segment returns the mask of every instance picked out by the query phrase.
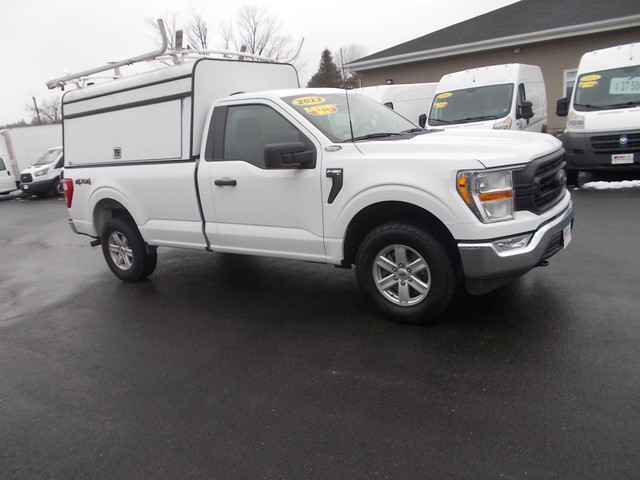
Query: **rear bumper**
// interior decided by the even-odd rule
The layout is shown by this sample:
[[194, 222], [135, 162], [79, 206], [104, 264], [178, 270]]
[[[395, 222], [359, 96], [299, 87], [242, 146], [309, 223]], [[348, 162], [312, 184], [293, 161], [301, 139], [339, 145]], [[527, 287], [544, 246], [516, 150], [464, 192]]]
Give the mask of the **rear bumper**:
[[521, 247], [506, 251], [499, 251], [494, 242], [499, 239], [477, 242], [459, 242], [458, 248], [462, 262], [466, 283], [467, 291], [473, 294], [483, 294], [510, 282], [544, 262], [549, 258], [567, 246], [571, 238], [571, 231], [574, 215], [574, 203], [570, 202], [565, 210], [538, 228], [532, 235], [528, 243]]

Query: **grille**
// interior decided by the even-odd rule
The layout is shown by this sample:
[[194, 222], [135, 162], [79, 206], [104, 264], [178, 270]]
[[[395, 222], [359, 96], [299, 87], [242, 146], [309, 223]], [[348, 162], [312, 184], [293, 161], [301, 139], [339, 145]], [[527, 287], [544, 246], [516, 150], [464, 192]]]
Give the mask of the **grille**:
[[29, 183], [33, 181], [32, 176], [31, 174], [21, 174], [20, 179], [21, 183]]
[[553, 154], [537, 159], [523, 169], [514, 173], [516, 197], [516, 210], [526, 210], [539, 214], [547, 210], [557, 203], [564, 195], [566, 183], [566, 174], [564, 170], [564, 149]]
[[640, 153], [640, 134], [620, 134], [597, 136], [591, 137], [591, 144], [593, 151], [597, 154], [608, 154], [606, 155], [624, 153]]

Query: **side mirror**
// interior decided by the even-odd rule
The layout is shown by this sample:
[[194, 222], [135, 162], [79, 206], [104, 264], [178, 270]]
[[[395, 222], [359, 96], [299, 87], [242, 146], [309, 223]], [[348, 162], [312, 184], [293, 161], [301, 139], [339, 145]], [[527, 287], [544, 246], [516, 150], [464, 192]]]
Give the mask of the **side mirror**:
[[265, 146], [264, 152], [266, 168], [271, 169], [311, 169], [316, 167], [316, 154], [315, 149], [307, 150], [305, 144], [301, 142], [292, 142], [286, 143], [270, 144]]
[[419, 116], [418, 123], [421, 128], [425, 128], [427, 120], [427, 115], [423, 113]]
[[518, 106], [517, 111], [517, 118], [531, 119], [534, 115], [532, 102], [528, 101], [524, 101]]
[[558, 100], [557, 99], [556, 111], [556, 115], [560, 117], [565, 117], [568, 115], [569, 105], [569, 99], [568, 97], [564, 97]]

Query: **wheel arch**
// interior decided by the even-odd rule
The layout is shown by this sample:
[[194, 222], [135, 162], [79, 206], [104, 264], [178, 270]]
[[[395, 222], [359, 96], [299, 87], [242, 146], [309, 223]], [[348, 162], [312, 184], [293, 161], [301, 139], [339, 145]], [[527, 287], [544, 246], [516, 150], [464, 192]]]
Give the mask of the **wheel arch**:
[[117, 217], [122, 217], [135, 225], [133, 218], [125, 206], [124, 206], [119, 202], [113, 199], [106, 198], [99, 201], [94, 208], [93, 215], [93, 222], [96, 232], [100, 237], [100, 232], [102, 232], [105, 222], [110, 218]]
[[350, 222], [347, 228], [343, 250], [343, 266], [349, 266], [354, 264], [359, 246], [367, 234], [376, 227], [385, 223], [393, 221], [405, 222], [417, 225], [432, 233], [440, 239], [457, 266], [460, 264], [460, 258], [454, 238], [443, 222], [430, 212], [416, 205], [404, 202], [392, 201], [385, 201], [368, 206], [360, 211]]

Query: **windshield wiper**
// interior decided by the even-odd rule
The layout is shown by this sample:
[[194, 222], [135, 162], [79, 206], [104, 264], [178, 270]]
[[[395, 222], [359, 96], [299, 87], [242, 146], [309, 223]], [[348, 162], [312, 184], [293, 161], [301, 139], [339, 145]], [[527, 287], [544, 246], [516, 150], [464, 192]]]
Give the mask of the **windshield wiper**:
[[631, 107], [635, 106], [640, 105], [640, 102], [636, 101], [630, 101], [628, 102], [616, 104], [610, 105], [602, 108], [612, 109], [617, 108]]
[[410, 129], [399, 132], [402, 134], [424, 133], [428, 132], [427, 131], [427, 130], [421, 127], [417, 127]]
[[351, 141], [357, 141], [370, 139], [381, 138], [387, 138], [393, 136], [400, 136], [403, 134], [399, 133], [373, 133], [365, 135], [364, 135], [352, 138]]
[[490, 120], [496, 120], [498, 117], [494, 115], [486, 115], [486, 116], [466, 117], [468, 118], [460, 119], [459, 122], [462, 123], [470, 123], [475, 121]]

